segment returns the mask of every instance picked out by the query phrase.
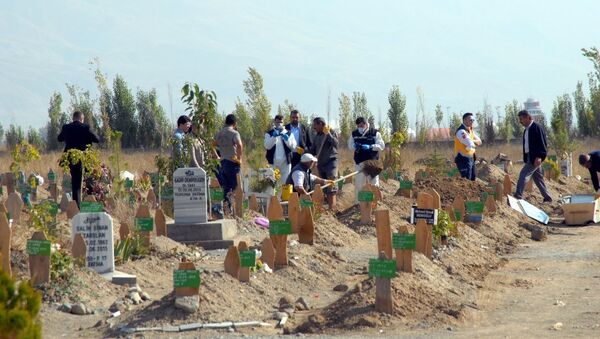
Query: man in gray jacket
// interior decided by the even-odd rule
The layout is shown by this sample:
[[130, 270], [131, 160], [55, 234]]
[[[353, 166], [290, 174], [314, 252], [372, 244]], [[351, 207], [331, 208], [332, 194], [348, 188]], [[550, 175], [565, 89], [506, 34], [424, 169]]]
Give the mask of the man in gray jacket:
[[[315, 155], [318, 160], [317, 167], [319, 177], [328, 180], [335, 180], [338, 175], [338, 138], [337, 133], [326, 124], [324, 118], [318, 117], [313, 120], [313, 127], [317, 133], [312, 141], [309, 153]], [[323, 190], [327, 197], [327, 202], [330, 208], [331, 209], [335, 209], [337, 188], [333, 185]]]

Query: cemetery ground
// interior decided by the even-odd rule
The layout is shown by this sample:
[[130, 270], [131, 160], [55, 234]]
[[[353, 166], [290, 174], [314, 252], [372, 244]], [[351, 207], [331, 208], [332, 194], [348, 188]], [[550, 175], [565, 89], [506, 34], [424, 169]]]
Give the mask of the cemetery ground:
[[[376, 288], [375, 279], [368, 276], [368, 260], [377, 257], [378, 245], [375, 224], [360, 224], [360, 210], [354, 205], [353, 185], [345, 184], [339, 196], [340, 212], [336, 214], [324, 211], [315, 213], [315, 244], [300, 244], [296, 235], [288, 236], [288, 266], [275, 269], [273, 273], [259, 271], [250, 273], [250, 282], [243, 283], [224, 272], [225, 250], [205, 250], [199, 247], [181, 244], [163, 236], [152, 236], [149, 254], [137, 257], [117, 265], [117, 270], [136, 275], [139, 287], [150, 299], [135, 303], [128, 298], [131, 287], [112, 284], [93, 271], [76, 267], [66, 275], [55, 272], [50, 283], [41, 288], [44, 302], [41, 313], [44, 337], [171, 337], [256, 336], [299, 333], [324, 336], [443, 337], [531, 337], [535, 336], [598, 337], [600, 299], [593, 291], [600, 278], [598, 267], [600, 231], [596, 226], [568, 227], [561, 224], [562, 210], [557, 201], [544, 205], [536, 189], [526, 195], [527, 200], [546, 211], [551, 217], [550, 225], [544, 226], [510, 208], [503, 197], [497, 204], [497, 212], [486, 214], [480, 223], [458, 222], [457, 232], [449, 238], [447, 245], [435, 243], [431, 260], [421, 253], [413, 252], [414, 273], [400, 272], [391, 281], [393, 312], [388, 314], [375, 311]], [[451, 205], [457, 197], [466, 199], [479, 196], [490, 181], [504, 179], [504, 172], [493, 164], [479, 167], [480, 181], [473, 183], [445, 176], [429, 177], [414, 183], [414, 197], [408, 198], [398, 196], [399, 182], [390, 178], [381, 184], [382, 198], [376, 209], [389, 209], [392, 232], [405, 225], [412, 231], [415, 227], [408, 222], [416, 193], [432, 188], [440, 194], [442, 209]], [[201, 271], [200, 308], [191, 315], [174, 307], [173, 272], [184, 256]], [[22, 281], [30, 278], [26, 244], [34, 231], [29, 225], [29, 215], [24, 211], [22, 220], [12, 225], [11, 262], [13, 276]], [[255, 249], [270, 233], [253, 222], [256, 212], [247, 210], [241, 219], [236, 219], [237, 234], [234, 242], [245, 241]], [[590, 186], [572, 177], [561, 177], [556, 181], [546, 181], [553, 196], [589, 192]], [[194, 323], [245, 322], [256, 321], [270, 325], [225, 329], [202, 329], [173, 333], [163, 331]], [[113, 218], [115, 244], [119, 238], [119, 229], [122, 224], [132, 225], [135, 207], [117, 206], [107, 211]], [[153, 153], [134, 153], [124, 155], [130, 172], [153, 171]], [[409, 149], [403, 157], [406, 170], [403, 174], [412, 179], [423, 166], [414, 162], [433, 150]], [[513, 161], [520, 159], [520, 144], [483, 149], [482, 156], [490, 159], [499, 152], [507, 153]], [[55, 167], [58, 154], [44, 156], [24, 170], [46, 173], [49, 165]], [[64, 243], [70, 249], [71, 226], [64, 213], [58, 215]], [[59, 310], [66, 304], [81, 303], [94, 314], [76, 315]], [[286, 324], [279, 328], [273, 312], [287, 312], [290, 316]], [[542, 230], [548, 241], [531, 241], [532, 230]], [[8, 172], [8, 157], [4, 154], [0, 167], [1, 173]], [[129, 333], [134, 328], [161, 328], [157, 331]], [[511, 176], [514, 188], [520, 165], [516, 164]], [[451, 149], [438, 150], [444, 158], [451, 159]], [[348, 154], [341, 167], [351, 167]], [[588, 176], [574, 165], [575, 175]], [[42, 188], [38, 200], [49, 194]], [[120, 315], [111, 317], [118, 310]]]

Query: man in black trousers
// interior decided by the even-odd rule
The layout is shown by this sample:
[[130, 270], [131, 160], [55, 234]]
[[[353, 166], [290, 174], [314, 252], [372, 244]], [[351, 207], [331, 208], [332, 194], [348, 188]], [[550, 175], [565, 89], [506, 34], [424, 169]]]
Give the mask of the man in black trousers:
[[[86, 150], [87, 146], [93, 143], [99, 143], [99, 139], [90, 129], [89, 125], [84, 124], [84, 115], [79, 111], [75, 111], [72, 116], [73, 122], [62, 126], [62, 129], [57, 138], [59, 142], [65, 142], [64, 153], [71, 149], [77, 149], [82, 151]], [[70, 164], [71, 181], [73, 198], [79, 207], [81, 199], [82, 172], [83, 170], [81, 161], [77, 165]]]
[[589, 170], [591, 179], [595, 193], [599, 193], [600, 186], [597, 173], [600, 172], [600, 151], [595, 151], [588, 154], [583, 154], [579, 155], [579, 164]]
[[541, 126], [535, 122], [527, 110], [521, 110], [518, 114], [519, 121], [525, 128], [523, 136], [523, 154], [524, 166], [520, 172], [515, 195], [516, 199], [522, 199], [525, 185], [532, 178], [544, 198], [544, 202], [552, 202], [552, 199], [547, 190], [541, 168], [541, 164], [545, 159], [547, 155], [547, 140], [545, 132]]
[[291, 168], [294, 168], [300, 161], [301, 157], [304, 152], [307, 152], [311, 145], [309, 130], [304, 124], [300, 123], [300, 114], [298, 110], [292, 110], [290, 113], [290, 124], [285, 125], [285, 129], [291, 132], [295, 139], [297, 144], [296, 148], [292, 150]]

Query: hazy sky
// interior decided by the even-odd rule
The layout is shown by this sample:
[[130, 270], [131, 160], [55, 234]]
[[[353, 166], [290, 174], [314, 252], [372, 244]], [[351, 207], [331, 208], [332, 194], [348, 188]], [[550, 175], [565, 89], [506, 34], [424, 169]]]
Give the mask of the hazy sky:
[[156, 88], [161, 102], [170, 117], [167, 84], [171, 85], [173, 96], [173, 117], [180, 114], [179, 90], [185, 81], [194, 81], [218, 94], [219, 111], [232, 111], [236, 97], [245, 98], [242, 85], [250, 66], [257, 68], [264, 78], [265, 90], [275, 113], [277, 105], [289, 98], [301, 111], [326, 115], [328, 89], [332, 98], [332, 117], [338, 114], [337, 98], [341, 92], [365, 91], [372, 113], [385, 115], [388, 108], [387, 95], [392, 85], [398, 85], [407, 98], [409, 117], [414, 121], [417, 85], [423, 88], [427, 110], [432, 113], [436, 104], [457, 112], [481, 110], [485, 97], [494, 108], [515, 98], [522, 102], [530, 95], [538, 98], [546, 112], [550, 111], [554, 97], [566, 92], [572, 93], [579, 79], [587, 85], [587, 74], [593, 67], [581, 54], [580, 47], [600, 46], [599, 1], [268, 1], [145, 1], [1, 0], [0, 8], [0, 121], [5, 127], [11, 123], [40, 127], [46, 123], [49, 96], [58, 89], [67, 100], [65, 83], [73, 83], [97, 93], [89, 61], [97, 56], [111, 81], [115, 74], [121, 74], [133, 90]]

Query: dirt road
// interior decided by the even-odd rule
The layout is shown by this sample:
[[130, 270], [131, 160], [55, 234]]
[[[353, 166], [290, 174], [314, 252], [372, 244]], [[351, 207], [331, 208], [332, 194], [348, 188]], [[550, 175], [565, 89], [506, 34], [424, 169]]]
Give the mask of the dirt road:
[[523, 244], [516, 252], [508, 257], [508, 263], [500, 269], [491, 273], [486, 279], [484, 286], [479, 291], [477, 299], [478, 310], [472, 310], [464, 319], [464, 324], [453, 328], [434, 331], [393, 331], [402, 337], [419, 338], [444, 337], [461, 338], [542, 338], [548, 337], [565, 338], [600, 338], [600, 227], [596, 226], [574, 228], [570, 227], [554, 228], [546, 241]]

